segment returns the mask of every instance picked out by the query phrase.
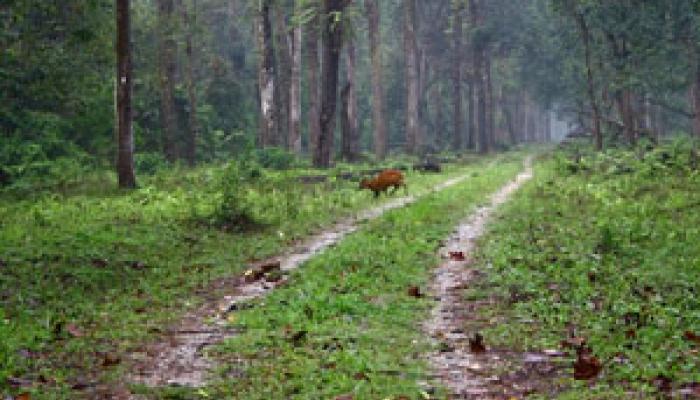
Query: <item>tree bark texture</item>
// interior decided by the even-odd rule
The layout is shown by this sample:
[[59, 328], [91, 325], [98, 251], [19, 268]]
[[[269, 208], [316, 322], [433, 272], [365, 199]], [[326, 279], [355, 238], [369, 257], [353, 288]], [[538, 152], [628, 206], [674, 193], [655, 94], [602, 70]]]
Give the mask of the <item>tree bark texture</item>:
[[330, 167], [332, 154], [335, 129], [336, 102], [338, 93], [338, 82], [339, 62], [342, 45], [342, 14], [348, 0], [324, 0], [324, 24], [322, 46], [323, 50], [322, 63], [322, 86], [319, 145], [313, 159], [314, 167], [326, 168]]
[[288, 26], [286, 19], [285, 11], [281, 4], [277, 3], [274, 9], [274, 17], [275, 25], [274, 32], [276, 45], [275, 47], [277, 64], [275, 82], [275, 101], [276, 111], [277, 131], [273, 141], [275, 146], [290, 145], [287, 143], [289, 136], [289, 129], [291, 122], [290, 114], [291, 106], [291, 86], [292, 52], [292, 38], [287, 34]]
[[[483, 153], [488, 152], [488, 135], [487, 114], [486, 87], [484, 73], [484, 43], [472, 41], [473, 54], [472, 81], [474, 87], [476, 124], [478, 133], [478, 152]], [[469, 1], [470, 13], [470, 18], [472, 27], [477, 28], [481, 26], [482, 20], [479, 11], [479, 2], [476, 0]]]
[[341, 144], [343, 158], [349, 161], [356, 161], [359, 157], [359, 136], [357, 106], [357, 97], [355, 84], [356, 56], [355, 46], [353, 40], [348, 40], [346, 47], [346, 84], [341, 92], [342, 108], [341, 138], [342, 146]]
[[406, 120], [405, 149], [408, 154], [416, 154], [420, 145], [419, 130], [419, 118], [418, 114], [419, 98], [418, 54], [416, 32], [416, 0], [405, 0], [404, 3], [404, 51], [406, 59], [406, 87], [407, 93], [406, 104]]
[[318, 151], [320, 134], [320, 99], [319, 76], [319, 41], [318, 28], [320, 21], [319, 15], [320, 11], [318, 4], [316, 4], [313, 19], [312, 17], [306, 27], [306, 37], [305, 42], [306, 46], [306, 64], [308, 87], [309, 94], [308, 127], [309, 151], [313, 157]]
[[275, 104], [274, 96], [275, 94], [275, 79], [274, 56], [272, 36], [272, 29], [270, 17], [271, 7], [271, 0], [260, 0], [257, 15], [256, 31], [259, 61], [258, 72], [258, 80], [260, 100], [260, 121], [258, 142], [260, 147], [266, 147], [274, 145], [274, 137], [276, 133]]
[[463, 52], [462, 48], [463, 26], [462, 16], [463, 12], [463, 2], [456, 2], [453, 10], [452, 47], [452, 67], [453, 127], [453, 136], [452, 144], [453, 150], [458, 151], [462, 149], [463, 145], [463, 134], [464, 116], [462, 102], [463, 98], [462, 93], [463, 71]]
[[692, 132], [695, 137], [700, 138], [700, 62], [696, 62], [692, 72], [691, 79], [691, 84], [689, 90], [690, 103], [693, 111], [692, 126]]
[[496, 103], [494, 97], [494, 91], [492, 77], [492, 65], [490, 52], [487, 49], [484, 53], [484, 59], [485, 85], [486, 91], [485, 95], [486, 109], [486, 121], [487, 139], [488, 147], [487, 151], [491, 151], [495, 148], [496, 138], [496, 123], [495, 119], [496, 111]]
[[172, 162], [176, 160], [177, 156], [176, 135], [177, 137], [177, 120], [175, 108], [175, 101], [174, 92], [177, 66], [176, 61], [177, 45], [174, 35], [175, 28], [174, 7], [174, 0], [157, 0], [159, 45], [159, 71], [161, 118], [163, 149], [166, 159]]
[[130, 0], [116, 0], [116, 25], [117, 29], [116, 48], [117, 67], [116, 72], [116, 83], [117, 137], [118, 144], [117, 149], [117, 174], [119, 188], [136, 188], [136, 182], [134, 170], [134, 161], [133, 157], [134, 147], [132, 124], [133, 120], [132, 107], [132, 74], [130, 20]]
[[186, 81], [189, 103], [189, 116], [188, 121], [189, 127], [189, 131], [185, 153], [188, 162], [190, 166], [194, 166], [196, 162], [196, 154], [197, 140], [200, 128], [197, 116], [197, 103], [196, 86], [194, 74], [194, 64], [195, 64], [193, 31], [196, 24], [196, 0], [192, 0], [192, 8], [191, 13], [188, 9], [188, 5], [184, 2], [181, 4], [184, 24], [186, 31], [185, 37], [187, 62], [186, 67]]
[[382, 61], [380, 23], [380, 16], [378, 0], [365, 0], [365, 4], [368, 21], [368, 30], [371, 61], [372, 103], [373, 135], [373, 146], [376, 157], [381, 160], [386, 156], [387, 148], [387, 132], [386, 123], [384, 115], [384, 94], [382, 74]]
[[297, 23], [291, 32], [292, 54], [291, 83], [290, 92], [290, 108], [289, 113], [290, 119], [288, 137], [288, 146], [289, 150], [299, 155], [302, 151], [301, 134], [301, 71], [302, 53], [301, 49], [302, 45], [302, 27]]

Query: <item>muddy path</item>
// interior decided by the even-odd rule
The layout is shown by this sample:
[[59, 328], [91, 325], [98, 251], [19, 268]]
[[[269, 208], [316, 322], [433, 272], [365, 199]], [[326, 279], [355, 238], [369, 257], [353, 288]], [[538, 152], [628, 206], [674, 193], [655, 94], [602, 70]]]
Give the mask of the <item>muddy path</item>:
[[[235, 311], [252, 306], [251, 301], [266, 295], [277, 287], [285, 284], [289, 273], [314, 256], [337, 243], [347, 235], [357, 230], [362, 222], [378, 218], [387, 211], [405, 206], [418, 200], [422, 196], [405, 196], [359, 213], [355, 217], [342, 220], [328, 229], [314, 235], [279, 256], [255, 263], [242, 275], [215, 281], [211, 286], [199, 293], [205, 300], [202, 306], [187, 314], [177, 323], [171, 326], [156, 342], [142, 346], [128, 356], [128, 376], [119, 389], [123, 393], [127, 383], [141, 384], [150, 387], [178, 386], [196, 388], [204, 385], [215, 363], [207, 357], [207, 349], [238, 333], [228, 326], [227, 319]], [[467, 175], [446, 180], [432, 188], [431, 192], [439, 191], [458, 184], [467, 179]], [[132, 399], [141, 398], [128, 396]]]
[[487, 204], [475, 210], [471, 216], [459, 226], [439, 252], [444, 262], [436, 268], [430, 290], [437, 301], [430, 318], [424, 325], [425, 330], [439, 345], [437, 350], [427, 356], [435, 376], [449, 391], [451, 399], [503, 399], [518, 398], [533, 393], [547, 392], [549, 388], [541, 386], [559, 367], [561, 353], [519, 353], [506, 350], [490, 349], [477, 336], [478, 316], [476, 312], [482, 304], [465, 300], [463, 296], [464, 290], [484, 273], [472, 267], [471, 260], [476, 241], [483, 233], [491, 217], [499, 206], [506, 202], [510, 196], [533, 176], [529, 158], [525, 164], [525, 170], [512, 181], [493, 194]]

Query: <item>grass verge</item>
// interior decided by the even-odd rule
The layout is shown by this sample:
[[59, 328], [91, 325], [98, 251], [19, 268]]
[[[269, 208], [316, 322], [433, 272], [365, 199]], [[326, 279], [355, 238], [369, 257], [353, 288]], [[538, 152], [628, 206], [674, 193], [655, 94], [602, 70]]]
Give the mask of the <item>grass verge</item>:
[[700, 381], [700, 345], [691, 336], [700, 333], [700, 299], [697, 282], [700, 271], [700, 191], [700, 174], [690, 167], [689, 151], [668, 145], [648, 152], [614, 150], [598, 155], [556, 153], [552, 159], [537, 164], [535, 178], [505, 206], [500, 217], [482, 239], [479, 268], [489, 273], [480, 286], [465, 292], [469, 299], [495, 298], [494, 306], [481, 308], [483, 319], [490, 322], [484, 333], [487, 342], [495, 346], [526, 350], [557, 349], [566, 337], [574, 336], [585, 339], [603, 365], [602, 373], [593, 381], [563, 381], [571, 389], [561, 394], [560, 399], [650, 398]]

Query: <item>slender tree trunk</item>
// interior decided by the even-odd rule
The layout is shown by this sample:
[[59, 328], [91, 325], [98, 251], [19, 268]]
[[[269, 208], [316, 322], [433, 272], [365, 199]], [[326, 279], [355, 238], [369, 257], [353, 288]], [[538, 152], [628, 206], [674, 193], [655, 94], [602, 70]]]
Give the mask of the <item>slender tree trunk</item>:
[[[472, 43], [473, 51], [473, 81], [476, 100], [476, 116], [478, 135], [478, 152], [485, 153], [489, 151], [488, 139], [487, 108], [486, 93], [484, 71], [484, 57], [485, 49], [483, 43]], [[470, 13], [470, 17], [472, 26], [477, 28], [482, 25], [482, 19], [479, 11], [479, 2], [476, 0], [469, 1]]]
[[404, 0], [404, 7], [405, 14], [404, 19], [404, 40], [406, 63], [406, 82], [407, 94], [406, 127], [406, 139], [405, 148], [407, 153], [414, 154], [418, 151], [419, 133], [418, 108], [419, 103], [417, 43], [416, 34], [416, 0]]
[[633, 146], [636, 142], [636, 130], [634, 124], [635, 119], [633, 114], [632, 105], [632, 92], [628, 89], [622, 89], [618, 94], [617, 98], [618, 104], [618, 110], [622, 119], [622, 124], [623, 134], [627, 143]]
[[319, 42], [318, 29], [320, 22], [319, 14], [321, 10], [316, 2], [313, 18], [308, 22], [306, 30], [306, 62], [307, 76], [309, 95], [308, 125], [309, 139], [309, 151], [314, 158], [317, 153], [319, 148], [320, 129], [320, 99], [319, 76]]
[[384, 95], [382, 73], [382, 61], [380, 23], [380, 15], [377, 0], [365, 0], [369, 29], [369, 41], [371, 57], [372, 104], [373, 126], [373, 142], [375, 155], [378, 159], [382, 159], [386, 156], [387, 148], [387, 133], [386, 122], [384, 116]]
[[343, 158], [349, 161], [357, 161], [359, 154], [359, 139], [357, 109], [357, 99], [355, 85], [355, 69], [356, 61], [354, 40], [348, 40], [346, 47], [346, 85], [341, 92], [342, 106], [342, 111], [341, 136], [342, 146], [341, 144]]
[[513, 113], [517, 115], [517, 110], [513, 110], [513, 107], [509, 100], [507, 95], [504, 93], [501, 100], [502, 102], [501, 109], [502, 109], [508, 135], [509, 144], [514, 146], [517, 142], [517, 136], [515, 130]]
[[288, 140], [289, 149], [295, 153], [300, 154], [302, 149], [301, 142], [301, 65], [302, 52], [301, 50], [302, 44], [302, 25], [296, 24], [291, 33], [292, 53], [291, 85], [290, 90], [290, 120]]
[[259, 136], [258, 140], [261, 147], [267, 147], [273, 145], [277, 122], [275, 118], [275, 79], [274, 56], [272, 41], [272, 28], [270, 18], [271, 0], [260, 0], [258, 10], [256, 31], [259, 61], [258, 78], [260, 101], [260, 119]]
[[176, 160], [177, 156], [176, 138], [177, 132], [177, 121], [175, 107], [174, 89], [175, 85], [177, 44], [174, 37], [175, 22], [174, 15], [174, 4], [173, 0], [157, 0], [158, 13], [159, 41], [159, 60], [161, 119], [161, 124], [163, 132], [163, 150], [166, 158], [172, 162]]
[[276, 60], [278, 61], [276, 70], [275, 100], [277, 119], [277, 131], [274, 141], [274, 145], [279, 146], [288, 145], [287, 141], [289, 137], [289, 129], [291, 122], [290, 114], [291, 106], [291, 92], [292, 46], [290, 35], [286, 32], [288, 31], [285, 12], [281, 4], [275, 3], [274, 11], [275, 19], [275, 29], [274, 27], [276, 46]]
[[583, 14], [577, 12], [576, 17], [584, 44], [587, 84], [589, 101], [593, 112], [593, 133], [595, 142], [595, 146], [598, 151], [602, 150], [603, 144], [600, 117], [600, 111], [595, 96], [595, 91], [591, 60], [590, 32], [587, 23]]
[[475, 80], [473, 71], [470, 75], [467, 99], [468, 99], [468, 111], [467, 111], [469, 118], [468, 122], [467, 143], [467, 148], [471, 150], [476, 150], [476, 139], [478, 126], [477, 125], [477, 106], [475, 88]]
[[227, 14], [228, 30], [228, 39], [232, 45], [229, 48], [229, 59], [233, 68], [231, 68], [232, 75], [232, 79], [236, 79], [236, 72], [245, 69], [245, 56], [240, 54], [240, 50], [242, 50], [242, 45], [234, 45], [241, 42], [241, 36], [242, 36], [237, 23], [237, 16], [243, 13], [240, 10], [241, 7], [240, 0], [228, 0]]
[[492, 78], [492, 67], [491, 56], [487, 49], [484, 56], [485, 81], [486, 89], [485, 97], [486, 105], [486, 121], [487, 127], [488, 149], [490, 151], [494, 149], [496, 141], [495, 110], [496, 105], [494, 98], [494, 92]]
[[693, 112], [692, 125], [692, 131], [694, 136], [700, 139], [700, 62], [696, 62], [691, 77], [691, 84], [689, 88], [689, 92], [690, 104], [692, 108]]
[[464, 117], [462, 102], [463, 98], [462, 93], [463, 71], [463, 46], [462, 42], [463, 32], [463, 23], [462, 19], [463, 7], [463, 2], [456, 2], [453, 12], [452, 62], [453, 120], [453, 139], [452, 144], [453, 150], [458, 151], [462, 149], [463, 145], [463, 127]]
[[426, 146], [427, 143], [434, 143], [435, 139], [431, 139], [426, 136], [426, 126], [428, 119], [427, 94], [427, 87], [430, 71], [426, 50], [420, 47], [418, 49], [418, 100], [418, 118], [417, 149], [421, 151], [426, 151], [427, 147]]
[[190, 109], [188, 121], [189, 125], [189, 132], [186, 151], [186, 157], [190, 166], [194, 166], [196, 162], [196, 151], [197, 139], [199, 135], [199, 124], [197, 116], [197, 104], [196, 87], [194, 75], [194, 69], [195, 59], [194, 55], [193, 30], [196, 25], [196, 0], [192, 0], [192, 9], [191, 14], [186, 3], [181, 3], [183, 18], [184, 23], [185, 21], [186, 36], [185, 40], [187, 61], [186, 68], [186, 82]]
[[323, 39], [321, 112], [320, 121], [321, 132], [317, 152], [314, 156], [313, 163], [315, 167], [329, 168], [331, 164], [335, 126], [336, 103], [338, 92], [338, 81], [339, 61], [342, 44], [342, 23], [337, 20], [336, 16], [343, 13], [348, 0], [324, 0], [324, 24]]
[[130, 0], [116, 0], [116, 24], [117, 28], [116, 49], [117, 66], [116, 71], [116, 83], [117, 137], [118, 144], [117, 167], [118, 185], [122, 188], [132, 188], [136, 187], [133, 156], [134, 146], [132, 124], [132, 74], [130, 20]]

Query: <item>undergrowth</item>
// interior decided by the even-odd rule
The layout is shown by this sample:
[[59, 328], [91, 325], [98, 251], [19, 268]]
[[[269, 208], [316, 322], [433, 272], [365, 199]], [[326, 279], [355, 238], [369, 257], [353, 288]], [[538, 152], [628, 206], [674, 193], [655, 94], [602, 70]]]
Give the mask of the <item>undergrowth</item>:
[[700, 380], [700, 345], [688, 337], [700, 333], [700, 300], [697, 283], [700, 272], [700, 172], [695, 168], [690, 142], [673, 142], [656, 148], [620, 149], [597, 154], [586, 149], [561, 150], [536, 166], [536, 179], [514, 196], [488, 234], [483, 238], [479, 266], [488, 272], [488, 277], [479, 288], [466, 291], [470, 298], [489, 297], [497, 299], [497, 306], [483, 310], [488, 320], [494, 321], [484, 335], [490, 344], [526, 350], [558, 349], [561, 341], [573, 336], [585, 339], [604, 366], [598, 380], [567, 383], [573, 388], [560, 398], [626, 398], [679, 388]]

